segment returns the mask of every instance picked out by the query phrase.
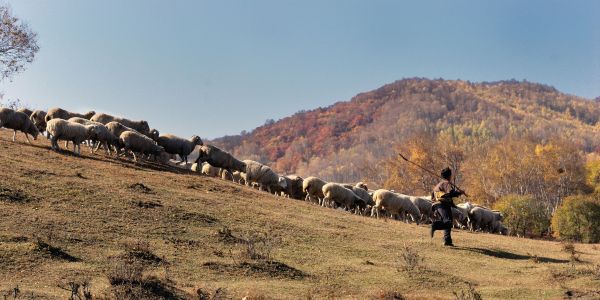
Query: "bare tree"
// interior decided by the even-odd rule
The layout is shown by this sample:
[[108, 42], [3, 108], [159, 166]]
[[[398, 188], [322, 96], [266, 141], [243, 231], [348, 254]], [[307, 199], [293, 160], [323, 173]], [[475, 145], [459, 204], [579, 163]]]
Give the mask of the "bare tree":
[[25, 69], [25, 65], [32, 62], [39, 49], [37, 42], [37, 34], [30, 29], [27, 24], [12, 15], [10, 8], [5, 4], [0, 4], [0, 80], [4, 80]]

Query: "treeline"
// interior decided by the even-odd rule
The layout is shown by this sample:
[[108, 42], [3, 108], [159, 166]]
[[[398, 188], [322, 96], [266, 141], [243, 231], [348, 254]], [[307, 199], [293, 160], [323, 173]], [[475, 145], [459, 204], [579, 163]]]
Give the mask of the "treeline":
[[[413, 135], [395, 148], [396, 154], [403, 154], [410, 160], [432, 170], [437, 170], [444, 166], [449, 166], [455, 170], [457, 184], [468, 191], [469, 197], [462, 200], [473, 202], [500, 210], [505, 216], [504, 224], [511, 229], [511, 234], [530, 237], [556, 237], [586, 242], [600, 242], [600, 193], [600, 159], [598, 155], [585, 153], [579, 145], [563, 137], [553, 137], [542, 142], [531, 136], [516, 137], [508, 136], [501, 139], [466, 139], [447, 132], [437, 135], [422, 133]], [[369, 172], [385, 170], [386, 176], [383, 187], [417, 195], [427, 195], [438, 179], [406, 162], [396, 155], [382, 162]]]
[[596, 125], [600, 116], [600, 103], [561, 93], [549, 86], [521, 81], [504, 81], [488, 83], [473, 83], [466, 81], [433, 80], [415, 78], [401, 80], [367, 93], [361, 93], [348, 102], [339, 102], [328, 107], [300, 112], [276, 122], [267, 124], [242, 135], [224, 137], [211, 142], [238, 156], [248, 157], [269, 164], [279, 172], [318, 175], [333, 181], [344, 182], [363, 180], [366, 173], [361, 169], [394, 155], [392, 146], [417, 133], [425, 131], [434, 134], [452, 131], [457, 135], [476, 140], [483, 138], [492, 139], [501, 139], [507, 136], [517, 137], [529, 136], [538, 141], [544, 141], [554, 136], [561, 135], [568, 138], [586, 152], [596, 151], [600, 146], [599, 129]]

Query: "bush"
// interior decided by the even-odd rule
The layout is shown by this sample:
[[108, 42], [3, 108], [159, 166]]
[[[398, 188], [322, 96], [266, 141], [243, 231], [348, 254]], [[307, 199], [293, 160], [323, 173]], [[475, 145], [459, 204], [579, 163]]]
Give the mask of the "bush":
[[561, 206], [557, 209], [552, 219], [552, 226], [554, 231], [554, 235], [560, 239], [571, 240], [589, 243], [595, 243], [600, 242], [600, 201], [584, 196], [572, 196], [565, 199]]
[[523, 236], [540, 236], [550, 227], [550, 218], [548, 215], [546, 210], [540, 201], [536, 201], [532, 196], [526, 196], [509, 195], [501, 198], [495, 206], [497, 210], [501, 211], [504, 217], [503, 224], [510, 229], [511, 234]]
[[398, 271], [411, 271], [419, 267], [424, 260], [424, 258], [419, 255], [418, 251], [409, 246], [405, 245], [400, 248], [400, 259], [401, 267], [398, 268]]

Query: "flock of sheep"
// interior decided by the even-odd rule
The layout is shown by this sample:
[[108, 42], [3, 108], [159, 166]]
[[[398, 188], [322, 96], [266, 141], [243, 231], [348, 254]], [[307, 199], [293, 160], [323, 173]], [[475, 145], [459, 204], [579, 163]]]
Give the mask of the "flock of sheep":
[[[346, 210], [356, 214], [380, 217], [384, 212], [386, 217], [390, 217], [408, 222], [423, 223], [431, 222], [435, 217], [431, 209], [432, 205], [431, 196], [410, 196], [383, 189], [373, 191], [368, 189], [367, 185], [361, 182], [354, 184], [329, 183], [317, 177], [304, 178], [295, 175], [281, 176], [265, 165], [251, 160], [240, 161], [229, 153], [211, 145], [205, 145], [201, 139], [195, 135], [187, 139], [168, 134], [162, 135], [155, 129], [151, 129], [146, 121], [134, 121], [92, 111], [84, 114], [73, 113], [60, 108], [53, 108], [48, 111], [21, 109], [17, 111], [3, 107], [0, 111], [0, 126], [14, 130], [13, 142], [18, 131], [23, 132], [30, 143], [29, 134], [35, 140], [40, 133], [45, 131], [52, 144], [52, 149], [59, 150], [58, 141], [65, 141], [65, 147], [72, 141], [74, 153], [81, 155], [80, 145], [85, 142], [89, 145], [92, 153], [103, 147], [109, 156], [113, 149], [116, 156], [132, 154], [134, 161], [146, 158], [166, 163], [176, 154], [187, 167], [187, 157], [197, 148], [199, 152], [199, 156], [191, 167], [192, 171], [250, 186], [280, 196], [312, 202], [321, 206]], [[467, 228], [471, 230], [507, 234], [508, 230], [502, 223], [502, 213], [467, 202], [458, 204], [453, 210], [454, 225], [459, 228]]]

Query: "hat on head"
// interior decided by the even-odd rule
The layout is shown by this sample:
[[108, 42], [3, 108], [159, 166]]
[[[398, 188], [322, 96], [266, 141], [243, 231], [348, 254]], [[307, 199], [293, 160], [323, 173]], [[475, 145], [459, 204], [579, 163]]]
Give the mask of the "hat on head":
[[441, 171], [441, 176], [445, 179], [450, 179], [450, 178], [452, 174], [451, 168], [447, 167], [445, 168]]

